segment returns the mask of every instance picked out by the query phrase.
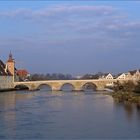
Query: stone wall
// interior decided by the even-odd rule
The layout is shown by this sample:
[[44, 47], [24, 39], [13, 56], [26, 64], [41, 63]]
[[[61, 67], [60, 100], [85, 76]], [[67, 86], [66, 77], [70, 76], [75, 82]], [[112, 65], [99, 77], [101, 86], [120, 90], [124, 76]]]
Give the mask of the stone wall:
[[4, 89], [8, 89], [13, 88], [13, 77], [11, 76], [0, 76], [0, 90]]
[[79, 91], [83, 90], [83, 86], [84, 88], [85, 84], [94, 85], [92, 86], [96, 87], [97, 90], [104, 90], [107, 84], [111, 84], [112, 86], [113, 82], [114, 82], [118, 81], [116, 79], [106, 80], [108, 79], [100, 80], [96, 80], [92, 79], [94, 80], [56, 80], [40, 81], [34, 81], [18, 82], [14, 82], [14, 87], [18, 86], [16, 85], [20, 85], [24, 86], [23, 85], [29, 88], [29, 90], [34, 90], [39, 89], [37, 88], [41, 85], [47, 85], [51, 87], [53, 89], [51, 90], [57, 91], [61, 90], [61, 87], [65, 84], [69, 84], [73, 86], [74, 88], [74, 90]]

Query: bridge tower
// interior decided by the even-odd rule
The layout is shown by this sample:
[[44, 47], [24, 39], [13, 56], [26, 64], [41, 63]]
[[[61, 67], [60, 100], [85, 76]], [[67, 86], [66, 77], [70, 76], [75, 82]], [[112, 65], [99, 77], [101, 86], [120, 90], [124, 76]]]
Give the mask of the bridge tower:
[[13, 77], [13, 81], [14, 81], [15, 71], [15, 60], [13, 59], [11, 51], [10, 52], [9, 57], [6, 63], [6, 66], [8, 70], [9, 70]]

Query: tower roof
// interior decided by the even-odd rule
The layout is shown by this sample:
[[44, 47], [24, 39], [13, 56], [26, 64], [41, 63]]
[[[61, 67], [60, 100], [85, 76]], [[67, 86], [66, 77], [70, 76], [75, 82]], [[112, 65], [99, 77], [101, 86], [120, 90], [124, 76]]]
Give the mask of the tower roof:
[[14, 59], [12, 58], [12, 54], [10, 50], [8, 61], [6, 62], [14, 62]]

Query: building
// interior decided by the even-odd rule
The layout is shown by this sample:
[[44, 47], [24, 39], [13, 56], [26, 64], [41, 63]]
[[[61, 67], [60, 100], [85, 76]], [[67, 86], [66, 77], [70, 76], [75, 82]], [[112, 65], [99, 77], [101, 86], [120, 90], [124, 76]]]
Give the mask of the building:
[[98, 79], [104, 79], [109, 80], [114, 79], [113, 75], [109, 73], [103, 75]]
[[126, 79], [131, 80], [136, 80], [136, 81], [140, 80], [140, 70], [132, 70], [134, 71], [129, 71], [127, 74]]
[[12, 56], [11, 51], [8, 58], [8, 59], [5, 65], [0, 59], [0, 90], [9, 89], [13, 88], [13, 85], [14, 81], [19, 81], [19, 76], [17, 74], [17, 69], [15, 67], [15, 62]]
[[13, 58], [12, 59], [12, 55], [11, 52], [10, 52], [8, 60], [7, 59], [6, 67], [14, 77], [15, 74], [15, 62]]
[[29, 79], [30, 75], [28, 71], [24, 69], [20, 69], [22, 70], [17, 70], [17, 74], [20, 78], [22, 81], [27, 81]]
[[12, 55], [10, 51], [9, 57], [6, 63], [6, 69], [12, 74], [13, 78], [13, 83], [15, 80], [15, 62], [13, 58], [12, 59]]
[[[109, 73], [102, 75], [99, 79], [111, 80], [114, 79], [113, 75]], [[108, 83], [107, 82], [106, 87], [112, 87], [114, 85], [112, 81], [110, 82], [109, 80]]]
[[121, 80], [125, 80], [126, 78], [126, 74], [124, 73], [122, 73], [118, 75], [116, 79]]
[[116, 79], [121, 80], [132, 80], [136, 81], [140, 80], [140, 70], [132, 70], [134, 71], [130, 71], [126, 73], [122, 73], [117, 76]]
[[109, 74], [104, 78], [109, 80], [114, 79], [112, 75], [112, 74], [109, 73]]
[[0, 90], [6, 89], [10, 89], [13, 88], [13, 76], [9, 70], [8, 69], [6, 65], [0, 60]]

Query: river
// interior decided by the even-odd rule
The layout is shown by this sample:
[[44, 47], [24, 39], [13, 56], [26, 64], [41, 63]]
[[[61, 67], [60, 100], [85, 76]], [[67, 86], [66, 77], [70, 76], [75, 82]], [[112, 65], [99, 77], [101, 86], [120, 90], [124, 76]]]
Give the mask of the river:
[[0, 139], [63, 139], [109, 139], [113, 139], [120, 138], [124, 139], [128, 138], [132, 139], [136, 138], [140, 138], [140, 112], [134, 105], [115, 103], [111, 96], [102, 94], [101, 92], [54, 92], [42, 90], [40, 91], [31, 91], [33, 92], [25, 91], [16, 91], [0, 93]]

